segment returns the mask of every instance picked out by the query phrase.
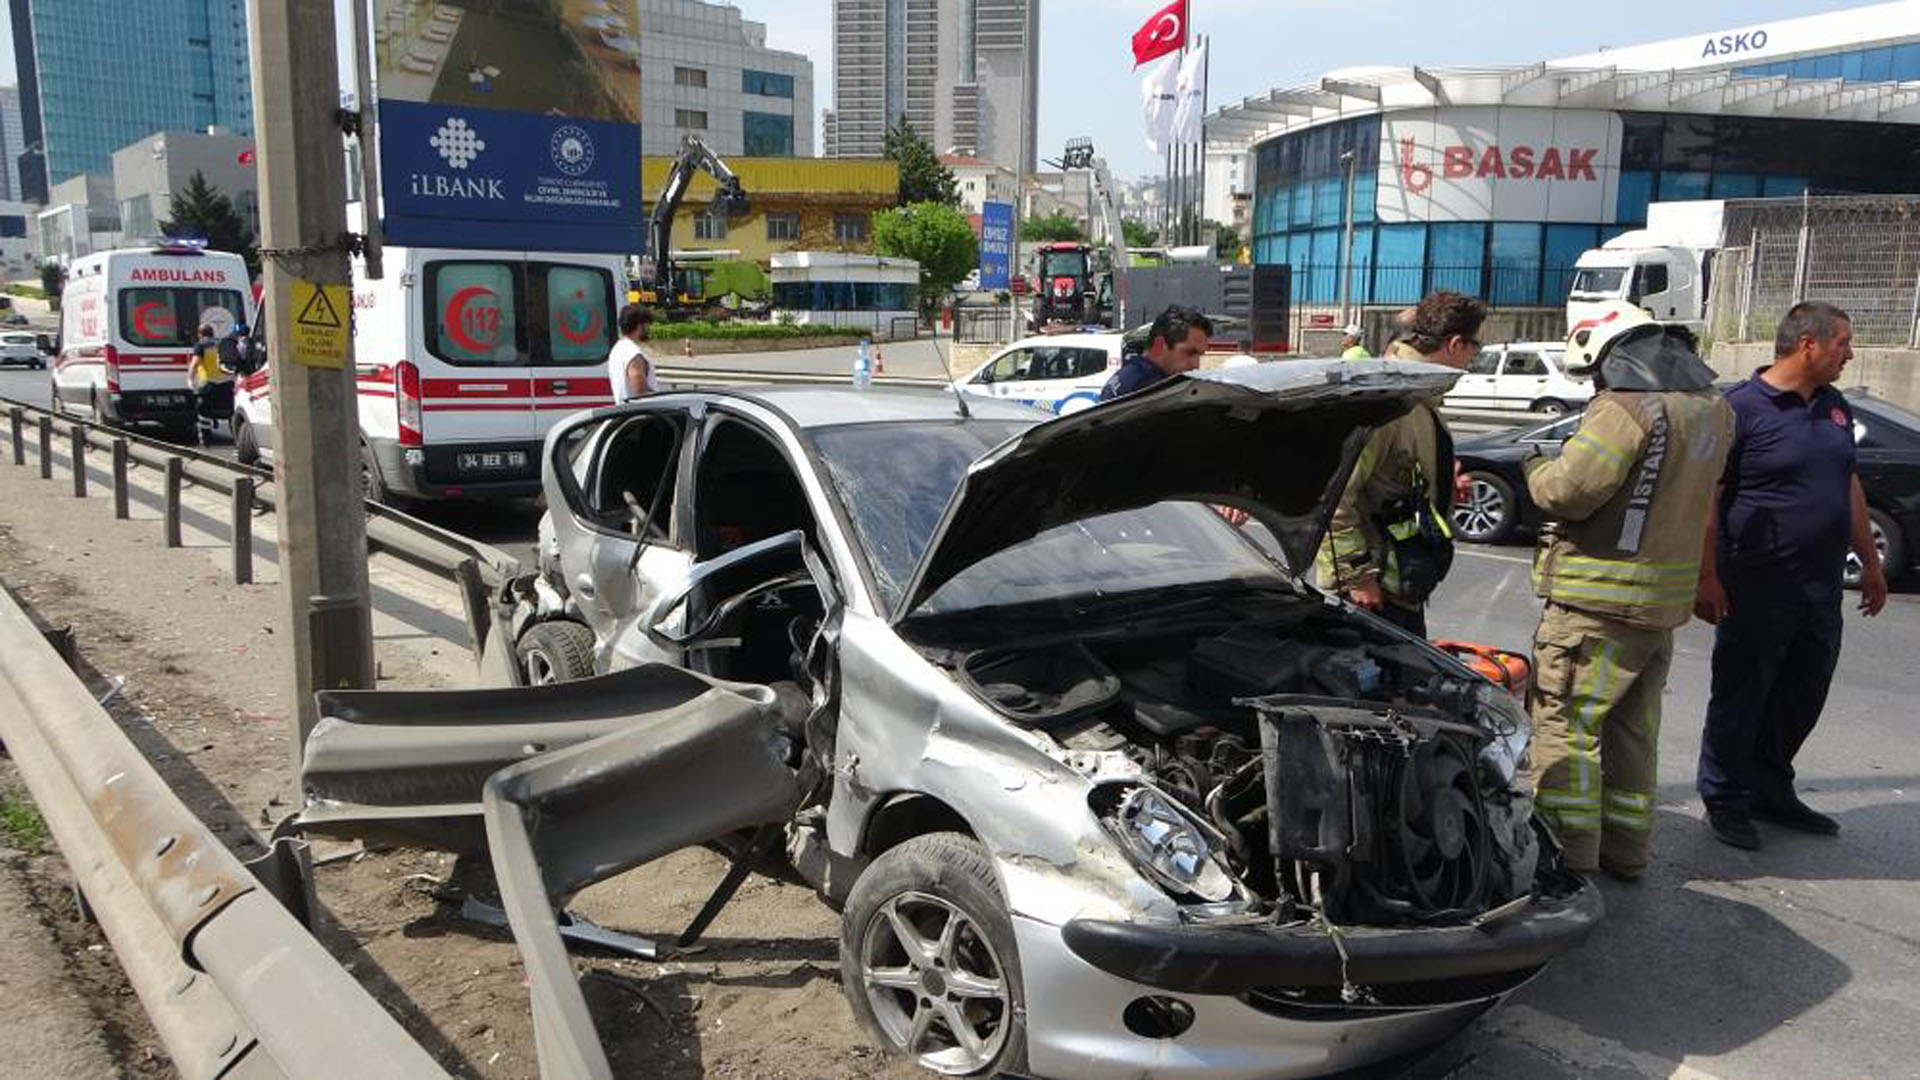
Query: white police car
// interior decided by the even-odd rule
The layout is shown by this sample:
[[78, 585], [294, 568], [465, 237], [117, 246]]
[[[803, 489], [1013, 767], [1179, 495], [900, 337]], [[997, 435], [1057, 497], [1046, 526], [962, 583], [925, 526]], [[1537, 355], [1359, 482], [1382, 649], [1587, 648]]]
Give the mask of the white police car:
[[1007, 347], [978, 368], [955, 381], [956, 388], [965, 393], [1030, 404], [1065, 416], [1098, 403], [1101, 388], [1121, 363], [1123, 337], [1118, 331], [1042, 335], [1024, 338]]

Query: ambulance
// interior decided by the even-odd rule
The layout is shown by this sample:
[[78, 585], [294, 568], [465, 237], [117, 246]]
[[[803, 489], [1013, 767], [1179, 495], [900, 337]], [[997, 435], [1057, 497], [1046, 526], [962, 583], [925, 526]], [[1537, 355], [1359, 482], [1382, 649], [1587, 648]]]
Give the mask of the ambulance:
[[166, 437], [189, 442], [196, 432], [196, 401], [186, 376], [198, 330], [204, 324], [223, 337], [246, 308], [251, 278], [240, 255], [209, 250], [199, 241], [165, 240], [148, 247], [97, 252], [72, 261], [62, 296], [60, 329], [52, 375], [52, 400], [55, 411], [78, 413], [99, 422], [160, 429]]
[[[541, 446], [548, 429], [570, 412], [613, 403], [606, 361], [615, 338], [618, 301], [627, 288], [621, 256], [387, 246], [382, 279], [370, 281], [356, 258], [350, 312], [334, 312], [324, 302], [293, 314], [296, 321], [351, 320], [357, 378], [361, 473], [368, 498], [382, 502], [424, 499], [507, 499], [539, 494]], [[270, 458], [275, 443], [269, 372], [264, 368], [237, 381], [233, 439], [242, 462]]]

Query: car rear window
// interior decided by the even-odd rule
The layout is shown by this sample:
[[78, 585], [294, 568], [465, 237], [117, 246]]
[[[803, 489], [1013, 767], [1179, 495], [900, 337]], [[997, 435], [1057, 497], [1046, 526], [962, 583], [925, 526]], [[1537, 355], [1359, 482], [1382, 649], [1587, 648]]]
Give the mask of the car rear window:
[[428, 352], [447, 363], [463, 367], [582, 366], [604, 363], [613, 341], [614, 280], [606, 268], [535, 261], [475, 260], [442, 260], [426, 264], [423, 299], [429, 306], [424, 321]]
[[242, 309], [241, 293], [235, 290], [174, 287], [138, 287], [123, 289], [119, 295], [120, 336], [130, 345], [140, 347], [183, 347], [196, 341], [198, 328], [203, 325], [211, 326], [217, 335], [224, 334]]

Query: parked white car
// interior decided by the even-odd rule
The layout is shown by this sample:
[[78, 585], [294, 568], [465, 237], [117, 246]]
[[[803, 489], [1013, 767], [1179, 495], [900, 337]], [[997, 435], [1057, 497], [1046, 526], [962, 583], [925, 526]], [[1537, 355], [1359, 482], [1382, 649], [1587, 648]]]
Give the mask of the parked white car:
[[965, 393], [1032, 405], [1064, 416], [1097, 404], [1102, 387], [1121, 362], [1123, 336], [1117, 332], [1042, 335], [1019, 339], [975, 370], [955, 381], [958, 389]]
[[1443, 400], [1447, 406], [1458, 408], [1522, 410], [1555, 417], [1582, 407], [1595, 393], [1590, 379], [1572, 377], [1565, 372], [1565, 343], [1554, 341], [1535, 341], [1486, 346]]
[[47, 359], [35, 334], [28, 332], [0, 332], [0, 366], [20, 365], [37, 370], [45, 367]]

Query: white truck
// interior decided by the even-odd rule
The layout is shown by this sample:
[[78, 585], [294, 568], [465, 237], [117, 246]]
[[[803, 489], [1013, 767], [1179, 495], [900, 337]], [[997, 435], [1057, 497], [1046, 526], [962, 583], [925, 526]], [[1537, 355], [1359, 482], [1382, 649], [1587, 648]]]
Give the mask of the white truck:
[[1583, 253], [1576, 262], [1567, 302], [1568, 330], [1590, 317], [1601, 302], [1624, 299], [1645, 309], [1657, 320], [1686, 324], [1697, 330], [1704, 329], [1714, 253], [1720, 245], [1724, 201], [1708, 200], [1650, 204], [1646, 228], [1627, 232]]

